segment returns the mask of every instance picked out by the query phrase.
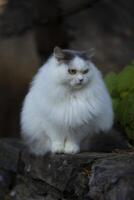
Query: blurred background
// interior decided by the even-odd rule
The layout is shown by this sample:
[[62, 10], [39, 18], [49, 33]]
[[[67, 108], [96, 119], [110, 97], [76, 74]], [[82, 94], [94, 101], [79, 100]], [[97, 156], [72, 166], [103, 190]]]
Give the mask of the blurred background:
[[57, 45], [64, 48], [83, 50], [95, 49], [95, 55], [93, 60], [104, 75], [110, 71], [120, 71], [124, 66], [132, 61], [134, 57], [134, 0], [128, 0], [64, 0], [0, 0], [0, 137], [6, 137], [19, 136], [20, 131], [19, 118], [23, 99], [28, 90], [29, 84], [33, 76], [41, 65], [48, 57], [52, 52], [54, 47]]

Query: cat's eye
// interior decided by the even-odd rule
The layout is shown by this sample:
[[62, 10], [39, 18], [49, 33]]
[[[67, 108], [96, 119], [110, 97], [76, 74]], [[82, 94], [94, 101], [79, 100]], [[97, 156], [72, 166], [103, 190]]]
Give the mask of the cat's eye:
[[87, 69], [83, 71], [83, 74], [85, 74], [89, 72], [89, 69]]
[[73, 69], [68, 69], [68, 71], [71, 75], [75, 75], [77, 72], [77, 70]]

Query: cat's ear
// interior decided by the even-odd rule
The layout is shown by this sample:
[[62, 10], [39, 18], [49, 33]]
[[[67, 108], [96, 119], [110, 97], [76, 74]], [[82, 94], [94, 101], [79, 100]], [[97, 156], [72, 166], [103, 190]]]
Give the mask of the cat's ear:
[[57, 60], [60, 61], [64, 59], [64, 54], [61, 48], [57, 46], [54, 48], [54, 55]]

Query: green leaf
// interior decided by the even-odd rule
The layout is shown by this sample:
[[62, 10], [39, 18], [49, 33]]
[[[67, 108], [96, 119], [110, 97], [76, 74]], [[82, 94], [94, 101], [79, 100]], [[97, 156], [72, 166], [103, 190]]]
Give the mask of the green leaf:
[[113, 72], [112, 72], [108, 74], [107, 74], [105, 78], [105, 82], [108, 89], [112, 97], [116, 97], [117, 95], [117, 88], [116, 90], [117, 84], [117, 74]]
[[134, 90], [134, 65], [130, 65], [132, 66], [129, 66], [125, 68], [124, 67], [124, 71], [123, 69], [118, 76], [117, 83], [117, 89], [119, 93], [126, 92]]

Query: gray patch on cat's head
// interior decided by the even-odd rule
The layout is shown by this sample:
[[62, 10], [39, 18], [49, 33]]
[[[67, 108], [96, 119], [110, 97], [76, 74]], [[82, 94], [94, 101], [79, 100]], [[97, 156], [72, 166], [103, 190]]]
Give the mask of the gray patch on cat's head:
[[55, 57], [60, 63], [64, 63], [69, 64], [71, 60], [72, 60], [77, 56], [86, 61], [90, 59], [89, 58], [87, 54], [85, 53], [87, 52], [76, 51], [74, 50], [62, 49], [59, 47], [55, 47], [54, 50], [54, 55]]

